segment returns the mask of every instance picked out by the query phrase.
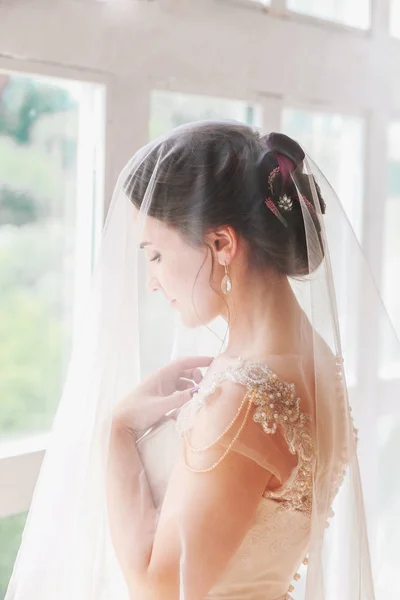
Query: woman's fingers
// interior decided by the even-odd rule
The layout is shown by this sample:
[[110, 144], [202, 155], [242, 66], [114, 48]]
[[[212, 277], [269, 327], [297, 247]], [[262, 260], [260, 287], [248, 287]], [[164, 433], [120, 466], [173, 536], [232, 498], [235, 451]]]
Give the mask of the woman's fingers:
[[203, 378], [203, 374], [199, 368], [197, 368], [193, 369], [187, 370], [183, 372], [182, 376], [187, 379], [191, 379], [193, 381], [197, 384], [201, 382]]
[[191, 379], [182, 377], [178, 380], [177, 385], [177, 390], [180, 391], [189, 390], [195, 387], [195, 383], [193, 379]]
[[181, 378], [190, 380], [196, 384], [200, 383], [202, 379], [202, 374], [199, 367], [208, 367], [213, 361], [213, 357], [200, 356], [196, 357], [185, 357], [177, 360], [154, 373], [149, 381], [151, 388], [153, 394], [157, 393], [161, 395], [169, 395], [178, 389], [178, 382]]
[[177, 391], [172, 395], [166, 398], [166, 404], [171, 405], [171, 409], [174, 408], [179, 408], [191, 399], [193, 394], [192, 395], [191, 389], [186, 389], [181, 391]]

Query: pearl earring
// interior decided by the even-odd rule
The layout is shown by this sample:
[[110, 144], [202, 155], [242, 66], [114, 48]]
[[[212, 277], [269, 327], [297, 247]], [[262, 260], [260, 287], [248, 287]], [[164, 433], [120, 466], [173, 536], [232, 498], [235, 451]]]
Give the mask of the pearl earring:
[[230, 293], [232, 289], [232, 284], [231, 280], [229, 276], [228, 267], [225, 261], [225, 274], [222, 280], [221, 285], [222, 292], [226, 295]]

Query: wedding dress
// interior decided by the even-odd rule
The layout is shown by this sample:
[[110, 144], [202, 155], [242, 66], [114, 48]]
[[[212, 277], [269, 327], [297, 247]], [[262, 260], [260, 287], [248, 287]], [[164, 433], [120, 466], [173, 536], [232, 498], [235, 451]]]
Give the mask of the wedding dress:
[[[313, 440], [313, 429], [311, 416], [302, 411], [302, 401], [297, 396], [294, 386], [282, 381], [265, 364], [238, 360], [234, 365], [219, 372], [211, 378], [205, 378], [193, 398], [180, 409], [176, 421], [172, 417], [139, 441], [139, 447], [156, 506], [161, 507], [171, 470], [182, 449], [182, 437], [194, 423], [198, 412], [212, 397], [217, 387], [227, 380], [240, 384], [249, 395], [257, 395], [252, 408], [252, 417], [264, 431], [266, 436], [274, 435], [268, 423], [277, 423], [290, 450], [297, 458], [297, 465], [289, 472], [283, 461], [272, 461], [269, 468], [283, 483], [273, 492], [267, 489], [261, 498], [253, 523], [221, 579], [207, 595], [206, 600], [289, 600], [300, 575], [297, 571], [301, 564], [308, 564], [307, 554], [310, 538], [314, 467], [317, 458]], [[324, 435], [328, 441], [334, 435], [342, 438], [341, 443], [329, 447], [342, 447], [336, 458], [336, 472], [330, 483], [330, 491], [332, 503], [342, 482], [348, 462], [349, 449], [344, 446], [345, 437], [338, 432], [330, 431], [332, 420], [328, 417], [333, 405], [341, 412], [344, 429], [352, 420], [344, 401], [343, 364], [337, 359], [331, 373], [327, 373], [325, 383], [326, 412], [324, 416]], [[332, 510], [327, 513], [323, 527], [329, 526], [328, 518], [334, 515]]]

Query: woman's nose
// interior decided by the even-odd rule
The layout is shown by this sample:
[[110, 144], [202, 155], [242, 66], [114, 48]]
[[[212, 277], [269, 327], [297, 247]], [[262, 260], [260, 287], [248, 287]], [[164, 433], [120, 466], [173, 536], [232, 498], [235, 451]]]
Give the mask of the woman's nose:
[[159, 290], [160, 289], [160, 285], [157, 279], [153, 276], [149, 275], [147, 279], [147, 290], [150, 292], [154, 292]]

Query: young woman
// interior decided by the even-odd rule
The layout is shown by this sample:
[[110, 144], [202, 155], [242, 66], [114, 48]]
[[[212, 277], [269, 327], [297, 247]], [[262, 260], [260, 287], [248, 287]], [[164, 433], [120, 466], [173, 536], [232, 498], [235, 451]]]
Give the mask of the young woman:
[[[110, 525], [115, 549], [132, 598], [178, 600], [210, 598], [268, 600], [287, 598], [308, 551], [313, 527], [322, 533], [343, 472], [355, 450], [343, 387], [338, 384], [338, 358], [312, 325], [290, 284], [290, 278], [305, 278], [319, 268], [325, 257], [321, 223], [326, 204], [313, 177], [304, 172], [304, 153], [294, 141], [278, 133], [263, 138], [246, 126], [228, 123], [203, 123], [179, 129], [162, 142], [148, 147], [145, 156], [128, 173], [123, 189], [134, 207], [132, 219], [141, 220], [140, 243], [148, 262], [148, 290], [161, 293], [187, 328], [198, 328], [223, 318], [228, 326], [227, 344], [212, 363], [197, 389], [170, 394], [200, 381], [201, 373], [195, 368], [209, 366], [211, 359], [199, 357], [180, 360], [158, 371], [116, 406], [111, 430], [108, 483]], [[154, 425], [168, 410], [181, 407], [176, 425], [182, 441], [171, 470], [165, 468], [162, 506], [156, 506], [135, 442], [145, 426]], [[153, 435], [154, 453], [161, 453]]]
[[[353, 425], [348, 401], [335, 290], [343, 298], [342, 243], [353, 235], [337, 199], [297, 143], [281, 133], [264, 136], [241, 123], [204, 122], [184, 126], [140, 150], [122, 172], [108, 216], [87, 319], [83, 325], [37, 489], [7, 600], [202, 600], [282, 600], [292, 597], [310, 600], [372, 600], [374, 595]], [[369, 281], [357, 245], [351, 259], [360, 256], [358, 275]], [[209, 342], [214, 332], [220, 346], [216, 352]], [[345, 305], [347, 319], [357, 318]]]

